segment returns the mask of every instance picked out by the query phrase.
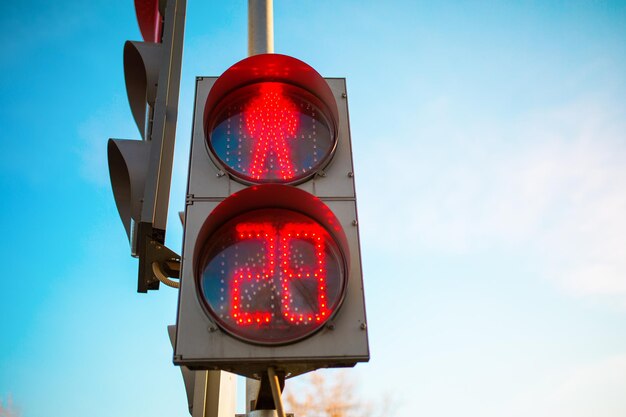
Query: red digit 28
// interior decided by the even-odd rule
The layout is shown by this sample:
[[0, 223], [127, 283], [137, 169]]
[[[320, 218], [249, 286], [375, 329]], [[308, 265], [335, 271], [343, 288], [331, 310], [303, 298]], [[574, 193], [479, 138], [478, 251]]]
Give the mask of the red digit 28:
[[[325, 231], [320, 225], [312, 223], [286, 223], [278, 230], [272, 223], [266, 222], [259, 223], [247, 222], [236, 225], [237, 237], [239, 241], [253, 240], [259, 243], [261, 251], [264, 255], [262, 265], [240, 267], [235, 270], [230, 291], [230, 314], [236, 324], [241, 326], [270, 324], [279, 315], [286, 322], [297, 324], [325, 321], [329, 314], [327, 297], [326, 278]], [[263, 287], [270, 286], [273, 296], [261, 303], [257, 302], [252, 303], [257, 309], [251, 308], [244, 301], [243, 289], [245, 284], [254, 282]], [[303, 312], [302, 303], [294, 303], [294, 297], [304, 298], [310, 308]], [[313, 248], [314, 254], [301, 254], [304, 242], [307, 248]], [[260, 291], [256, 293], [267, 296], [268, 292]], [[262, 309], [258, 308], [259, 304], [266, 306]], [[313, 286], [314, 291], [306, 291]], [[294, 287], [300, 290], [294, 292]]]

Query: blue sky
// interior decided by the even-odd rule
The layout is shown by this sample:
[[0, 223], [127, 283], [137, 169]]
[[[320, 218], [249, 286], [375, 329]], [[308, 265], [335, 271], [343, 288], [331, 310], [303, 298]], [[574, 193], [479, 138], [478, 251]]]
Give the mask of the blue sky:
[[[606, 1], [445, 2], [397, 1], [291, 2], [275, 0], [275, 49], [309, 63], [325, 76], [347, 77], [372, 360], [349, 371], [365, 398], [395, 397], [399, 415], [618, 417], [626, 414], [626, 123], [626, 3]], [[125, 233], [116, 211], [108, 179], [105, 148], [108, 137], [139, 138], [125, 96], [122, 63], [123, 41], [140, 38], [132, 1], [25, 1], [3, 5], [0, 41], [0, 189], [5, 201], [0, 207], [4, 269], [0, 308], [0, 400], [12, 399], [24, 417], [186, 415], [186, 398], [178, 370], [171, 363], [171, 351], [165, 327], [175, 321], [177, 293], [168, 287], [149, 294], [136, 294], [136, 261], [129, 256]], [[189, 1], [167, 244], [179, 251], [183, 234], [175, 213], [183, 209], [195, 75], [217, 75], [246, 55], [247, 2]]]

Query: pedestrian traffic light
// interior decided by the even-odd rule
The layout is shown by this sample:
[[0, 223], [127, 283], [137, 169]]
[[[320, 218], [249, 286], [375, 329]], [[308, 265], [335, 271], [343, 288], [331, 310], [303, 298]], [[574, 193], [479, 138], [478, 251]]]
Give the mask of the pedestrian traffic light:
[[[134, 119], [139, 130], [142, 140], [109, 139], [108, 146], [109, 171], [116, 204], [131, 246], [131, 255], [139, 258], [138, 291], [143, 292], [159, 288], [159, 281], [152, 270], [155, 264], [162, 269], [167, 269], [167, 265], [161, 266], [164, 262], [180, 260], [178, 256], [164, 246], [173, 158], [182, 55], [186, 0], [135, 0], [137, 19], [144, 42], [127, 41], [124, 46], [124, 70], [128, 99]], [[168, 276], [175, 276], [176, 272], [169, 269]]]
[[353, 171], [345, 79], [323, 79], [312, 67], [292, 57], [276, 54], [260, 54], [244, 59], [227, 70], [218, 78], [200, 76], [197, 80], [185, 217], [183, 251], [174, 363], [196, 369], [219, 369], [257, 378], [271, 366], [284, 375], [291, 376], [322, 367], [346, 367], [369, 359]]

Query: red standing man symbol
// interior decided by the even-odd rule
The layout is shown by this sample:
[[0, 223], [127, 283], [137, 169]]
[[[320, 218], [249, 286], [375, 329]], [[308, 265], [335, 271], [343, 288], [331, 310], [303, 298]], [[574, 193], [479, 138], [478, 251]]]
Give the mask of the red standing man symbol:
[[[250, 102], [245, 111], [245, 123], [248, 131], [255, 139], [253, 155], [249, 170], [251, 177], [257, 179], [263, 178], [268, 171], [278, 170], [280, 178], [286, 180], [293, 178], [295, 174], [292, 160], [287, 142], [287, 138], [295, 135], [298, 128], [299, 114], [297, 107], [289, 98], [284, 95], [281, 84], [267, 83], [260, 88], [260, 95]], [[267, 167], [270, 153], [274, 155], [276, 166]]]

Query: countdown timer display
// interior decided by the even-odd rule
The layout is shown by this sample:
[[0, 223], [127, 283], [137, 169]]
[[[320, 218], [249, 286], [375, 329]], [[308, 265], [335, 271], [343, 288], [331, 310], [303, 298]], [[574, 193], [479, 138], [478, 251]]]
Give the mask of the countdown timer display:
[[206, 240], [210, 242], [200, 259], [198, 283], [205, 306], [221, 328], [239, 338], [259, 344], [281, 344], [296, 341], [320, 329], [329, 319], [340, 305], [344, 294], [346, 277], [344, 256], [337, 243], [324, 227], [313, 219], [294, 211], [285, 209], [261, 209], [243, 214], [226, 223]]
[[334, 151], [336, 144], [335, 129], [322, 102], [313, 95], [301, 88], [281, 82], [260, 82], [244, 87], [229, 96], [218, 107], [207, 127], [207, 143], [212, 152], [226, 169], [237, 178], [250, 183], [294, 183], [312, 176], [326, 164]]

